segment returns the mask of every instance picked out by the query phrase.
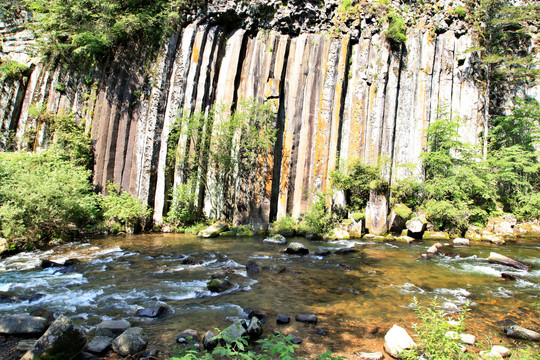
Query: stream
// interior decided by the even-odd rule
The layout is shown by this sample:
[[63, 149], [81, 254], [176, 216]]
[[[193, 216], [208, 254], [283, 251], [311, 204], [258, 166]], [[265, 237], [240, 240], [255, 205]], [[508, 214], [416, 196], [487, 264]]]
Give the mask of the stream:
[[[471, 310], [468, 332], [480, 336], [484, 334], [503, 338], [502, 324], [511, 321], [537, 331], [540, 327], [540, 239], [520, 240], [502, 247], [483, 243], [465, 247], [445, 247], [442, 251], [454, 253], [447, 256], [435, 256], [427, 261], [417, 257], [435, 242], [427, 241], [412, 243], [378, 243], [360, 240], [334, 241], [309, 241], [303, 238], [287, 239], [303, 243], [311, 252], [303, 257], [281, 253], [285, 246], [263, 243], [263, 237], [224, 237], [204, 239], [182, 234], [147, 234], [111, 236], [95, 239], [88, 243], [72, 243], [49, 250], [20, 253], [0, 260], [0, 291], [19, 296], [44, 295], [30, 301], [0, 302], [0, 315], [23, 313], [42, 308], [72, 317], [89, 332], [101, 321], [111, 319], [127, 319], [134, 325], [143, 327], [150, 338], [150, 347], [169, 353], [175, 348], [176, 335], [186, 328], [193, 328], [201, 333], [230, 325], [232, 321], [246, 317], [245, 309], [254, 309], [266, 315], [265, 333], [275, 330], [294, 334], [303, 340], [300, 350], [308, 355], [330, 350], [349, 357], [356, 351], [381, 351], [385, 332], [395, 323], [409, 329], [415, 319], [411, 304], [414, 296], [425, 306], [436, 296], [448, 312], [457, 312], [468, 303]], [[229, 279], [235, 286], [221, 294], [210, 293], [205, 286], [212, 274], [223, 269], [234, 269]], [[534, 267], [528, 272], [488, 263], [487, 257], [493, 251], [530, 264]], [[170, 312], [159, 320], [134, 315], [138, 309], [155, 307], [166, 304]], [[67, 259], [81, 260], [71, 267], [40, 269], [41, 258], [63, 263]], [[319, 320], [317, 326], [294, 322], [294, 315], [315, 312]], [[319, 247], [333, 251], [344, 248], [354, 248], [355, 252], [331, 255], [324, 257], [313, 255]], [[250, 260], [256, 261], [261, 271], [248, 276], [245, 265]], [[275, 317], [278, 313], [291, 316], [290, 325], [276, 325]], [[502, 280], [502, 272], [520, 276], [518, 281]], [[317, 334], [317, 328], [322, 328], [328, 335]]]

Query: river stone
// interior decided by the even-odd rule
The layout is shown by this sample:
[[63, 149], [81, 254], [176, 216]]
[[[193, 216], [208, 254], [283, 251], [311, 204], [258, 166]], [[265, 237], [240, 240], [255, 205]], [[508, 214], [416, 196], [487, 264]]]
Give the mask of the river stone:
[[392, 328], [388, 331], [384, 337], [385, 342], [384, 344], [384, 348], [387, 353], [393, 357], [398, 358], [400, 353], [405, 350], [413, 349], [417, 348], [417, 345], [409, 335], [405, 329], [395, 324], [394, 324]]
[[422, 239], [425, 240], [450, 240], [449, 234], [447, 232], [437, 231], [425, 231], [422, 236]]
[[137, 310], [136, 315], [138, 316], [154, 318], [160, 318], [164, 316], [169, 312], [169, 308], [167, 306], [161, 305], [156, 307], [150, 308], [141, 309]]
[[228, 224], [222, 221], [218, 221], [207, 228], [201, 231], [198, 235], [199, 237], [208, 238], [216, 237], [221, 233], [228, 230], [229, 228]]
[[505, 256], [494, 252], [491, 252], [489, 257], [488, 260], [489, 262], [494, 263], [500, 264], [512, 267], [522, 270], [529, 271], [532, 267], [528, 265], [520, 262], [511, 258]]
[[469, 239], [465, 238], [455, 238], [453, 241], [453, 245], [456, 246], [469, 246], [470, 244], [470, 243]]
[[292, 344], [298, 345], [302, 343], [302, 339], [299, 338], [293, 334], [289, 334], [286, 336]]
[[258, 266], [256, 262], [252, 260], [249, 260], [246, 264], [246, 268], [247, 272], [249, 275], [259, 273], [260, 271]]
[[61, 354], [65, 358], [71, 358], [82, 350], [86, 344], [86, 337], [84, 333], [79, 327], [75, 326], [71, 320], [64, 316], [60, 316], [54, 321], [43, 335], [38, 339], [34, 345], [21, 359], [24, 360], [30, 360], [38, 358], [54, 358], [55, 355]]
[[182, 332], [176, 337], [176, 341], [180, 343], [187, 343], [191, 341], [195, 341], [196, 342], [198, 338], [198, 332], [195, 330], [191, 329], [187, 329]]
[[212, 279], [207, 283], [207, 287], [209, 291], [216, 293], [220, 293], [225, 291], [231, 288], [232, 287], [232, 283], [225, 279]]
[[249, 325], [247, 329], [247, 333], [252, 340], [258, 339], [262, 334], [263, 332], [262, 324], [261, 323], [257, 317], [252, 317]]
[[400, 236], [396, 238], [396, 240], [401, 242], [405, 242], [409, 244], [415, 241], [416, 239], [412, 237], [408, 236]]
[[378, 352], [371, 352], [373, 353], [365, 352], [355, 352], [355, 354], [359, 359], [368, 360], [380, 360], [384, 359], [384, 356], [382, 352], [380, 351], [376, 351]]
[[203, 342], [203, 347], [206, 351], [211, 352], [218, 344], [218, 340], [213, 332], [209, 331], [207, 331], [203, 337], [202, 344]]
[[475, 336], [471, 334], [460, 334], [460, 341], [468, 345], [474, 345], [476, 342], [476, 336]]
[[293, 242], [291, 243], [290, 243], [285, 251], [285, 253], [292, 254], [301, 255], [305, 255], [309, 253], [309, 250], [302, 244], [297, 242]]
[[86, 350], [92, 353], [101, 354], [111, 347], [113, 340], [113, 338], [106, 336], [95, 336], [90, 343], [86, 346]]
[[314, 254], [317, 256], [321, 256], [323, 257], [327, 256], [331, 254], [330, 250], [329, 250], [325, 248], [318, 248], [315, 252]]
[[268, 243], [274, 244], [285, 245], [287, 242], [286, 238], [282, 235], [280, 234], [276, 234], [271, 237], [267, 238], [264, 239], [263, 242]]
[[374, 190], [370, 190], [370, 194], [368, 203], [366, 207], [365, 214], [366, 227], [370, 234], [379, 235], [386, 235], [388, 228], [387, 217], [388, 219], [388, 204], [385, 194], [379, 194]]
[[140, 352], [145, 349], [148, 343], [148, 338], [143, 329], [139, 327], [134, 327], [126, 330], [119, 336], [114, 340], [112, 345], [115, 352], [123, 356], [132, 355]]
[[44, 333], [48, 324], [47, 318], [25, 315], [8, 315], [0, 317], [0, 334], [15, 335], [40, 335]]
[[288, 324], [290, 321], [290, 317], [280, 314], [278, 314], [276, 320], [277, 324]]
[[97, 325], [95, 336], [104, 336], [108, 337], [115, 338], [121, 334], [126, 330], [131, 327], [130, 321], [125, 320], [108, 320], [104, 321]]
[[317, 316], [314, 314], [299, 314], [301, 315], [296, 315], [295, 320], [299, 322], [309, 323], [316, 324], [317, 322]]
[[237, 321], [225, 329], [222, 333], [222, 335], [225, 341], [230, 344], [235, 342], [239, 340], [241, 338], [247, 335], [247, 330], [245, 326], [245, 322], [243, 321]]
[[59, 263], [51, 261], [46, 259], [42, 259], [40, 262], [40, 266], [43, 270], [44, 269], [55, 267], [62, 267], [63, 265]]
[[424, 230], [426, 229], [427, 221], [424, 216], [416, 216], [406, 222], [406, 227], [411, 234], [415, 237], [416, 237], [420, 238]]
[[515, 325], [511, 325], [504, 328], [504, 333], [505, 331], [506, 336], [513, 338], [519, 339], [536, 341], [540, 341], [540, 333], [537, 332], [532, 330], [528, 329]]
[[498, 345], [492, 346], [491, 353], [496, 353], [500, 355], [504, 358], [509, 356], [511, 355], [511, 351], [507, 348], [504, 346]]
[[427, 251], [428, 254], [435, 254], [439, 253], [439, 249], [434, 245], [430, 247]]

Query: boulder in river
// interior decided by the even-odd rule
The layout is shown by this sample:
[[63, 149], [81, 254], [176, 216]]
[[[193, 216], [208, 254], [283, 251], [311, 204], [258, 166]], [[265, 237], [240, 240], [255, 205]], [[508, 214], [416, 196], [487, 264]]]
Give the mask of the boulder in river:
[[168, 314], [170, 309], [166, 306], [162, 305], [156, 307], [150, 308], [141, 309], [137, 310], [136, 315], [138, 316], [154, 318], [160, 318]]
[[74, 325], [70, 319], [64, 316], [60, 316], [52, 323], [44, 334], [38, 339], [34, 345], [21, 359], [24, 360], [32, 360], [38, 358], [53, 358], [57, 355], [62, 354], [63, 358], [71, 358], [82, 350], [86, 344], [86, 337], [82, 329]]
[[491, 252], [489, 257], [488, 260], [489, 262], [494, 263], [500, 264], [512, 267], [522, 270], [529, 271], [532, 267], [528, 265], [513, 259], [497, 253], [493, 252]]
[[106, 336], [95, 336], [90, 343], [86, 346], [86, 350], [92, 353], [98, 354], [102, 354], [106, 351], [112, 346], [113, 338]]
[[285, 245], [287, 242], [286, 237], [280, 234], [276, 234], [272, 236], [264, 239], [263, 242], [272, 244]]
[[299, 322], [309, 323], [316, 324], [318, 319], [317, 320], [317, 316], [314, 314], [299, 314], [301, 315], [296, 315], [295, 320]]
[[49, 323], [46, 318], [33, 316], [25, 315], [7, 315], [0, 317], [0, 334], [13, 335], [40, 335], [44, 333]]
[[439, 231], [425, 231], [422, 236], [423, 241], [424, 240], [440, 240], [445, 241], [450, 240], [449, 234], [447, 232]]
[[406, 222], [406, 227], [410, 235], [415, 238], [421, 238], [422, 234], [425, 230], [427, 225], [427, 221], [425, 217], [426, 216], [420, 215], [412, 218]]
[[405, 329], [395, 324], [394, 324], [392, 328], [387, 332], [384, 338], [385, 341], [384, 346], [385, 351], [392, 357], [398, 358], [400, 353], [405, 350], [408, 350], [417, 348], [417, 345], [409, 335]]
[[528, 329], [515, 325], [511, 325], [504, 328], [504, 333], [505, 331], [506, 336], [517, 339], [537, 341], [540, 341], [540, 333], [537, 332], [532, 330]]
[[250, 275], [255, 274], [260, 272], [259, 268], [256, 262], [252, 260], [249, 260], [246, 264], [246, 269], [248, 274]]
[[209, 291], [217, 293], [220, 293], [229, 289], [232, 287], [232, 283], [225, 279], [212, 279], [207, 283], [207, 287]]
[[290, 243], [285, 251], [285, 253], [289, 254], [302, 255], [306, 255], [310, 252], [309, 251], [303, 244], [297, 242], [294, 242]]
[[280, 314], [278, 314], [276, 320], [277, 324], [286, 324], [290, 323], [290, 317]]
[[104, 336], [108, 337], [115, 338], [121, 334], [126, 330], [131, 327], [130, 321], [125, 320], [108, 320], [104, 321], [97, 325], [95, 336]]
[[453, 241], [453, 246], [469, 246], [470, 244], [470, 243], [469, 239], [465, 238], [455, 238]]
[[140, 352], [145, 349], [148, 343], [148, 338], [141, 327], [133, 327], [126, 330], [119, 336], [114, 340], [112, 345], [115, 352], [123, 356], [132, 355]]
[[228, 230], [229, 228], [228, 224], [227, 223], [222, 221], [218, 221], [207, 228], [199, 232], [198, 236], [205, 238], [209, 238], [216, 237], [221, 233]]
[[323, 257], [327, 256], [331, 254], [330, 250], [329, 250], [325, 248], [318, 248], [315, 253], [316, 256], [320, 256]]

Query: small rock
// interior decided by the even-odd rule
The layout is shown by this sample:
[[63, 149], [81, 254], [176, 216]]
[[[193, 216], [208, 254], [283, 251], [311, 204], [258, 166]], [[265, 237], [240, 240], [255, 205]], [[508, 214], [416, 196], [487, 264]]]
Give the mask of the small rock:
[[91, 342], [87, 345], [86, 350], [92, 353], [101, 354], [103, 353], [112, 346], [113, 339], [109, 337], [105, 336], [97, 336], [93, 338]]
[[293, 334], [288, 334], [287, 337], [291, 342], [293, 344], [298, 345], [302, 343], [302, 340]]
[[218, 340], [213, 332], [209, 331], [207, 331], [203, 337], [202, 344], [203, 342], [203, 348], [206, 350], [210, 352], [218, 345]]
[[497, 253], [493, 252], [491, 252], [489, 257], [488, 260], [489, 262], [494, 263], [500, 264], [512, 267], [522, 270], [529, 271], [531, 268], [531, 266], [525, 264], [513, 259]]
[[358, 251], [352, 248], [341, 248], [343, 249], [339, 249], [333, 252], [336, 254], [348, 254], [357, 252]]
[[327, 332], [321, 328], [317, 328], [317, 334], [322, 336], [326, 336], [327, 334]]
[[456, 246], [469, 246], [470, 244], [470, 243], [469, 239], [463, 238], [455, 238], [453, 241], [453, 245]]
[[145, 349], [148, 343], [148, 338], [143, 329], [139, 327], [134, 327], [126, 330], [119, 336], [114, 340], [112, 345], [115, 352], [123, 356], [133, 355], [142, 351]]
[[430, 247], [427, 251], [428, 254], [435, 254], [439, 253], [439, 249], [434, 245]]
[[476, 338], [474, 335], [470, 334], [460, 334], [460, 341], [466, 344], [470, 345], [474, 345], [476, 342]]
[[271, 237], [265, 239], [262, 241], [268, 243], [272, 244], [285, 245], [287, 242], [286, 238], [282, 235], [280, 234], [276, 234]]
[[507, 348], [503, 346], [499, 345], [492, 346], [491, 353], [500, 355], [504, 358], [509, 356], [511, 355], [511, 351]]
[[248, 274], [255, 274], [260, 272], [259, 268], [256, 262], [252, 260], [249, 260], [246, 264], [246, 269]]
[[207, 283], [207, 287], [209, 291], [217, 293], [220, 293], [229, 289], [232, 287], [232, 283], [225, 279], [212, 279]]
[[501, 360], [504, 358], [499, 354], [486, 351], [480, 351], [479, 356], [480, 354], [480, 359], [485, 360]]
[[280, 314], [278, 314], [276, 320], [277, 324], [288, 324], [290, 321], [290, 317]]
[[512, 326], [508, 326], [504, 329], [506, 336], [513, 338], [519, 339], [536, 341], [540, 341], [540, 333], [537, 332], [532, 330], [528, 329], [515, 325], [510, 325]]
[[162, 305], [160, 306], [151, 308], [141, 309], [137, 310], [136, 315], [138, 316], [154, 318], [160, 318], [164, 316], [169, 312], [169, 308], [166, 306]]
[[306, 255], [310, 252], [309, 251], [303, 244], [296, 242], [291, 242], [285, 251], [285, 253], [299, 255]]
[[417, 348], [416, 344], [409, 335], [405, 329], [395, 324], [394, 324], [392, 328], [387, 332], [384, 338], [385, 339], [384, 348], [387, 353], [393, 357], [397, 358], [402, 351]]
[[316, 256], [320, 256], [324, 257], [330, 255], [330, 250], [323, 248], [318, 248], [315, 253]]
[[196, 330], [190, 329], [186, 329], [178, 335], [177, 334], [176, 341], [179, 343], [187, 343], [191, 341], [192, 341], [196, 342], [198, 338], [198, 333]]
[[40, 335], [44, 333], [48, 324], [48, 322], [45, 318], [25, 315], [7, 315], [0, 317], [0, 334], [15, 335]]
[[384, 359], [384, 356], [382, 352], [380, 351], [376, 351], [378, 352], [355, 352], [355, 355], [358, 356], [359, 359], [368, 360], [380, 360]]
[[317, 316], [314, 314], [299, 314], [301, 315], [296, 315], [295, 320], [299, 322], [309, 323], [316, 324], [317, 322]]
[[95, 336], [104, 336], [108, 337], [115, 338], [121, 334], [126, 330], [131, 327], [130, 322], [125, 320], [108, 320], [101, 323], [97, 325]]

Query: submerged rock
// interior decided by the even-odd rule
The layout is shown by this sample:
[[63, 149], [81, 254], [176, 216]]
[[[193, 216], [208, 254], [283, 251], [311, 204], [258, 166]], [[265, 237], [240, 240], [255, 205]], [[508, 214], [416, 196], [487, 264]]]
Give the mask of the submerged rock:
[[255, 274], [260, 272], [259, 268], [256, 262], [252, 260], [249, 260], [246, 264], [246, 269], [248, 274], [250, 275]]
[[289, 254], [302, 255], [306, 255], [310, 252], [309, 251], [303, 244], [297, 242], [294, 242], [290, 243], [285, 251], [285, 253]]
[[540, 341], [540, 333], [537, 332], [532, 330], [528, 329], [515, 325], [511, 325], [504, 328], [504, 333], [505, 331], [506, 336], [517, 339], [537, 341]]
[[156, 307], [150, 308], [141, 309], [137, 310], [136, 315], [138, 316], [154, 318], [160, 318], [168, 314], [170, 309], [166, 306], [162, 305]]
[[272, 236], [263, 240], [263, 242], [273, 244], [285, 245], [287, 242], [286, 238], [282, 235], [280, 234], [276, 234]]
[[228, 224], [222, 221], [218, 221], [207, 228], [199, 232], [198, 236], [205, 238], [209, 238], [216, 237], [221, 233], [228, 230], [229, 228]]
[[26, 360], [32, 360], [38, 358], [53, 358], [61, 353], [64, 358], [71, 358], [82, 350], [86, 344], [86, 337], [82, 329], [74, 325], [70, 319], [64, 316], [61, 316], [54, 321], [43, 335], [38, 339], [34, 345], [21, 359]]
[[317, 320], [317, 316], [314, 314], [299, 314], [301, 315], [296, 315], [295, 320], [299, 322], [309, 323], [316, 324], [318, 319]]
[[325, 248], [318, 248], [315, 253], [316, 256], [320, 256], [324, 257], [330, 255], [331, 251]]
[[394, 324], [392, 328], [388, 331], [384, 337], [385, 342], [384, 345], [384, 349], [387, 353], [393, 357], [397, 358], [401, 352], [405, 350], [416, 349], [417, 345], [409, 335], [405, 329], [395, 324]]
[[276, 320], [277, 324], [286, 324], [290, 323], [290, 317], [280, 314], [278, 314]]
[[358, 250], [351, 248], [341, 248], [343, 249], [339, 249], [333, 252], [336, 254], [348, 254], [358, 252]]
[[491, 252], [489, 257], [488, 260], [489, 262], [494, 263], [500, 264], [512, 267], [522, 270], [529, 271], [532, 267], [528, 265], [513, 259], [497, 253], [493, 252]]
[[112, 345], [115, 352], [123, 356], [133, 355], [142, 351], [145, 349], [148, 343], [148, 338], [143, 329], [139, 327], [134, 327], [126, 330], [119, 336], [114, 340]]
[[44, 333], [49, 323], [46, 318], [26, 315], [7, 315], [0, 317], [0, 334], [13, 335], [40, 335]]

